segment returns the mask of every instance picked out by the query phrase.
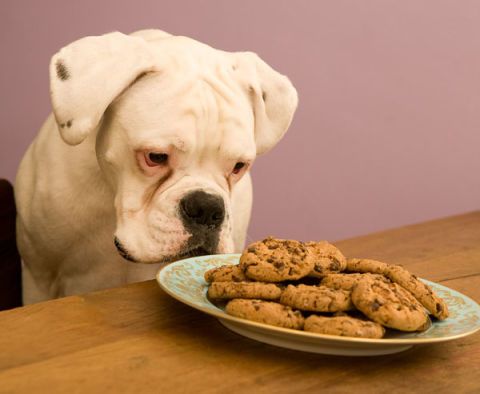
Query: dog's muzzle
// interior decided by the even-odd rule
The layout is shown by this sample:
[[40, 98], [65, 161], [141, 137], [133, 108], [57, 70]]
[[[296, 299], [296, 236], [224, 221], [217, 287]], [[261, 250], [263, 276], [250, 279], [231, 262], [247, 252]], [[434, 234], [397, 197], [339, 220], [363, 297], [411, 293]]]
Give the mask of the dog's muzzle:
[[[184, 228], [192, 235], [176, 254], [171, 256], [163, 256], [163, 258], [174, 259], [181, 257], [186, 257], [215, 254], [218, 246], [221, 227], [225, 219], [225, 205], [222, 197], [199, 190], [195, 190], [187, 194], [180, 200], [178, 208], [180, 217], [183, 223]], [[115, 235], [114, 240], [114, 244], [119, 254], [125, 259], [132, 262], [139, 262], [129, 253], [127, 249]]]

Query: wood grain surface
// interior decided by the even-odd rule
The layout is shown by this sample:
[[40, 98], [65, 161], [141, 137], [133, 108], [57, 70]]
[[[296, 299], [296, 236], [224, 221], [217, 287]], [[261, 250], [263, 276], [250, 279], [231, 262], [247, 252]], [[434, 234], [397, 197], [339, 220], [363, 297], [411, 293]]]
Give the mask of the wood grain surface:
[[[213, 318], [184, 305], [165, 294], [153, 280], [123, 287], [36, 304], [0, 313], [0, 393], [94, 393], [98, 392], [129, 393], [157, 392], [166, 393], [350, 393], [410, 393], [480, 393], [480, 333], [447, 343], [418, 346], [404, 352], [388, 356], [351, 358], [305, 353], [278, 348], [246, 339], [227, 330]], [[336, 243], [347, 256], [372, 258], [403, 265], [420, 276], [446, 285], [480, 302], [480, 211], [463, 215], [400, 228], [342, 241]]]

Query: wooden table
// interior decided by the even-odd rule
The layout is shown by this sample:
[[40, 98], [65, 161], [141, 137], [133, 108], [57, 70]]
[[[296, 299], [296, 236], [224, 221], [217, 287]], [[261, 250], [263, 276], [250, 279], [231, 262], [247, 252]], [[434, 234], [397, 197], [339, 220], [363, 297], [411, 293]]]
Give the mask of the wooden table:
[[[129, 286], [41, 303], [0, 313], [0, 393], [91, 393], [95, 392], [132, 393], [146, 392], [179, 393], [213, 392], [228, 393], [304, 393], [323, 392], [332, 393], [363, 392], [400, 393], [411, 392], [434, 393], [480, 393], [480, 333], [448, 343], [419, 346], [395, 355], [364, 358], [350, 358], [304, 353], [273, 347], [244, 338], [227, 330], [214, 319], [176, 301], [163, 292], [153, 280]], [[368, 257], [404, 265], [418, 275], [444, 284], [480, 301], [480, 211], [463, 215], [377, 233], [336, 243], [347, 256]]]

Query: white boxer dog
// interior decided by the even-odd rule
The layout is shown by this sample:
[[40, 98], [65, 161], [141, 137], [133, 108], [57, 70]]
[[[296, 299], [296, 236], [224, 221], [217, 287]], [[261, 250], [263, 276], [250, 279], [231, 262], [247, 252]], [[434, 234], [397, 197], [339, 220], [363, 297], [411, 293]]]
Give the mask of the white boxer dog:
[[252, 205], [252, 191], [249, 170], [256, 156], [269, 150], [282, 138], [290, 123], [297, 105], [297, 93], [288, 79], [274, 70], [253, 53], [219, 51], [187, 37], [173, 36], [159, 30], [145, 30], [126, 35], [118, 32], [77, 40], [53, 55], [50, 65], [50, 88], [53, 110], [23, 158], [16, 178], [17, 228], [18, 245], [23, 261], [23, 297], [26, 304], [95, 290], [153, 278], [160, 265], [188, 256], [238, 252], [243, 248]]

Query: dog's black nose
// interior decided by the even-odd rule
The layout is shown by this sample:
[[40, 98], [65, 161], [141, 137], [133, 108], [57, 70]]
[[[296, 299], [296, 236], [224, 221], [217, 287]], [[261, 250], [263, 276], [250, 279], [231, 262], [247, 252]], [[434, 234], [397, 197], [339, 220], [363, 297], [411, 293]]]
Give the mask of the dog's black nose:
[[195, 191], [188, 194], [181, 199], [180, 204], [180, 210], [182, 217], [186, 223], [190, 224], [216, 227], [220, 226], [224, 219], [225, 213], [225, 209], [223, 200], [221, 197], [201, 191]]

